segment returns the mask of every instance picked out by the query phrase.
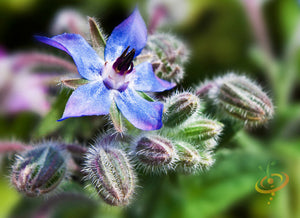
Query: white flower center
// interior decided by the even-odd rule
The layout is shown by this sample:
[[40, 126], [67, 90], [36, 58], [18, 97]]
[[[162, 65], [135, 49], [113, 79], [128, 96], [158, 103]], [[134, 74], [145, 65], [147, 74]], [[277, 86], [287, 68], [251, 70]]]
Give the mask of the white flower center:
[[133, 73], [135, 72], [128, 73], [130, 74], [125, 73], [121, 74], [121, 73], [116, 71], [113, 67], [113, 62], [105, 62], [102, 72], [102, 75], [103, 81], [107, 88], [116, 90], [123, 91], [127, 88]]

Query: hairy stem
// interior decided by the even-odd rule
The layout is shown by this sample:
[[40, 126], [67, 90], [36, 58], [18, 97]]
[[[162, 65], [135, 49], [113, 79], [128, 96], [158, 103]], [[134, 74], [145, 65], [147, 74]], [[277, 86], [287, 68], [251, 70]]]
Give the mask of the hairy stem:
[[14, 65], [13, 67], [15, 71], [18, 71], [24, 68], [29, 67], [43, 66], [44, 65], [48, 66], [61, 67], [71, 72], [77, 72], [77, 70], [76, 66], [72, 63], [61, 58], [51, 55], [44, 54], [36, 52], [29, 52], [27, 53], [22, 53], [15, 56], [15, 60]]

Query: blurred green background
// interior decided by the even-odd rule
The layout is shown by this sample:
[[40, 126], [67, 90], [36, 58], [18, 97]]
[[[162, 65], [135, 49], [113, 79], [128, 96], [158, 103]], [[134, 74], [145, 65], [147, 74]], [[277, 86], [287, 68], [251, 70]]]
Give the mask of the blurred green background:
[[[243, 0], [185, 0], [189, 10], [180, 21], [162, 26], [159, 30], [173, 33], [185, 41], [191, 50], [190, 60], [186, 65], [186, 74], [181, 89], [192, 87], [207, 79], [233, 71], [245, 74], [257, 81], [269, 94], [275, 106], [275, 118], [263, 127], [242, 130], [229, 142], [220, 144], [216, 152], [216, 162], [212, 169], [195, 176], [180, 175], [156, 176], [143, 176], [138, 183], [144, 187], [139, 189], [132, 205], [127, 208], [111, 208], [101, 203], [96, 206], [88, 201], [62, 202], [56, 206], [55, 217], [208, 217], [300, 217], [300, 83], [300, 3], [295, 0], [254, 0], [262, 11], [262, 18], [259, 22], [265, 22], [265, 35], [261, 38], [249, 15], [249, 10]], [[130, 13], [136, 2], [127, 0], [0, 0], [0, 45], [9, 53], [32, 50], [41, 51], [46, 50], [32, 38], [34, 34], [49, 35], [49, 27], [59, 9], [66, 8], [77, 9], [82, 14], [99, 18], [104, 29], [107, 34]], [[8, 177], [10, 158], [0, 154], [1, 159], [0, 196], [0, 217], [27, 217], [36, 205], [40, 206], [42, 201], [23, 198], [9, 185]], [[0, 116], [0, 139], [14, 139], [26, 142], [30, 141], [32, 129], [41, 121], [35, 114], [24, 113], [13, 117]], [[270, 194], [261, 194], [255, 191], [255, 183], [265, 175], [265, 170], [271, 161], [276, 162], [271, 168], [271, 172], [286, 172], [290, 179], [286, 187], [278, 191], [270, 205], [267, 204]], [[145, 20], [149, 21], [148, 1], [139, 1], [139, 7]], [[170, 2], [170, 7], [177, 7], [178, 0]], [[76, 183], [72, 188], [76, 189]]]

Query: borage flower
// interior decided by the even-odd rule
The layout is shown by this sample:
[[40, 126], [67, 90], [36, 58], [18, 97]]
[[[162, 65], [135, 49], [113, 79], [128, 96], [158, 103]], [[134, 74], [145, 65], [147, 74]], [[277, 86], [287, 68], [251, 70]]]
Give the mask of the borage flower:
[[67, 103], [62, 117], [59, 121], [72, 117], [88, 116], [93, 115], [105, 115], [109, 113], [111, 103], [114, 101], [124, 117], [136, 127], [143, 130], [153, 130], [162, 128], [162, 120], [163, 104], [159, 102], [150, 102], [141, 97], [137, 91], [148, 92], [161, 92], [172, 88], [176, 85], [160, 79], [154, 74], [151, 63], [145, 62], [134, 67], [133, 60], [137, 55], [139, 55], [146, 44], [147, 38], [147, 31], [146, 26], [138, 10], [136, 8], [131, 15], [114, 29], [107, 41], [104, 53], [104, 60], [102, 60], [92, 48], [80, 35], [74, 34], [63, 34], [50, 38], [37, 36], [38, 40], [67, 52], [73, 59], [78, 69], [79, 74], [89, 82], [87, 84], [79, 86], [72, 94]]

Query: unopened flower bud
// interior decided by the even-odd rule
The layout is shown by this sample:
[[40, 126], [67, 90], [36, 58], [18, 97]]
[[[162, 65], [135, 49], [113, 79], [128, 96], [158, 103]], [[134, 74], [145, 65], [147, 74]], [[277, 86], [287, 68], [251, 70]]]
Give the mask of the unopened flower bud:
[[218, 136], [208, 139], [204, 140], [199, 138], [191, 138], [194, 142], [193, 141], [193, 146], [198, 150], [205, 150], [209, 151], [210, 150], [214, 150], [218, 145], [219, 139], [218, 141]]
[[197, 149], [192, 145], [186, 142], [181, 142], [183, 141], [179, 142], [175, 142], [174, 144], [177, 151], [178, 157], [178, 159], [176, 163], [177, 165], [177, 169], [181, 172], [187, 173], [191, 173], [195, 172], [200, 169], [201, 169], [200, 165], [201, 157]]
[[189, 53], [184, 43], [173, 36], [168, 34], [156, 34], [149, 36], [147, 44], [142, 53], [138, 58], [139, 59], [146, 57], [148, 57], [148, 61], [150, 61], [153, 67], [155, 74], [162, 79], [178, 83], [183, 78], [184, 74], [183, 66], [187, 59]]
[[211, 87], [207, 93], [207, 97], [218, 107], [217, 111], [224, 111], [218, 115], [223, 116], [242, 121], [247, 125], [251, 126], [252, 125], [263, 124], [273, 117], [274, 111], [273, 105], [267, 94], [263, 92], [261, 88], [247, 77], [238, 75], [231, 73], [215, 80], [214, 82], [214, 86]]
[[184, 124], [179, 132], [179, 133], [183, 138], [190, 139], [198, 141], [202, 141], [217, 138], [220, 134], [221, 133], [223, 128], [223, 124], [217, 121], [211, 119], [205, 118], [197, 117], [192, 119], [185, 123]]
[[213, 150], [218, 144], [218, 140], [216, 138], [212, 138], [210, 139], [206, 139], [208, 140], [201, 141], [195, 146], [197, 149], [206, 150]]
[[198, 97], [188, 92], [184, 92], [182, 93], [176, 94], [169, 98], [166, 103], [165, 107], [165, 111], [163, 119], [164, 126], [173, 127], [182, 123], [196, 112], [199, 107], [199, 101]]
[[124, 206], [129, 204], [132, 197], [134, 193], [136, 176], [126, 155], [125, 152], [111, 144], [106, 144], [107, 141], [99, 141], [95, 147], [91, 147], [88, 152], [86, 159], [85, 167], [83, 171], [87, 174], [86, 179], [91, 180], [97, 191], [99, 196], [107, 203], [112, 206]]
[[199, 163], [202, 169], [206, 169], [206, 170], [208, 169], [214, 164], [215, 160], [213, 157], [213, 155], [212, 151], [206, 150], [202, 151], [199, 152], [199, 153], [201, 157], [200, 162], [201, 163]]
[[11, 181], [18, 191], [30, 197], [35, 197], [40, 195], [45, 194], [55, 189], [60, 183], [65, 176], [66, 172], [66, 163], [65, 156], [60, 148], [52, 143], [46, 143], [30, 150], [29, 150], [18, 156], [12, 168]]
[[165, 172], [172, 167], [174, 161], [177, 157], [176, 152], [172, 143], [172, 142], [167, 139], [157, 135], [145, 135], [138, 139], [136, 143], [134, 144], [132, 153], [135, 157], [138, 166], [145, 170], [146, 172], [152, 170], [155, 172]]

